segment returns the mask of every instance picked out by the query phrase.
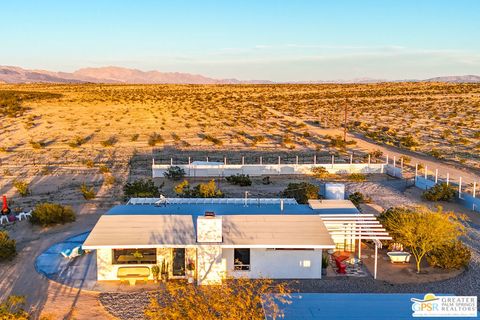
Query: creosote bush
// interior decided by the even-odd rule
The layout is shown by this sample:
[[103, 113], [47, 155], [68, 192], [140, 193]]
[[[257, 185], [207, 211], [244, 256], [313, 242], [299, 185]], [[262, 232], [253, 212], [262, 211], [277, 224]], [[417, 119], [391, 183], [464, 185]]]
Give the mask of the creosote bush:
[[427, 255], [427, 259], [428, 263], [432, 266], [441, 268], [446, 269], [459, 269], [465, 267], [469, 264], [471, 257], [471, 252], [469, 248], [464, 245], [461, 241], [456, 241], [447, 244], [436, 249], [431, 252]]
[[283, 197], [291, 198], [295, 198], [298, 203], [303, 204], [307, 204], [309, 199], [318, 199], [319, 195], [319, 187], [315, 185], [305, 182], [299, 183], [289, 183], [286, 189], [282, 193]]
[[8, 234], [7, 231], [0, 231], [0, 262], [13, 259], [16, 255], [16, 242], [14, 239], [10, 239]]
[[75, 213], [70, 206], [64, 206], [59, 204], [46, 202], [46, 203], [37, 204], [33, 210], [30, 220], [31, 223], [43, 226], [48, 226], [56, 224], [63, 224], [75, 221], [76, 219]]
[[87, 186], [84, 182], [80, 187], [80, 191], [85, 200], [90, 200], [95, 198], [96, 194], [93, 186]]
[[185, 170], [182, 168], [178, 166], [170, 166], [164, 173], [164, 175], [167, 179], [174, 180], [174, 181], [183, 179], [185, 176]]
[[361, 173], [352, 173], [348, 176], [348, 180], [356, 182], [362, 182], [366, 180], [366, 175]]
[[249, 176], [250, 175], [240, 174], [235, 174], [237, 175], [232, 175], [225, 178], [227, 182], [231, 183], [230, 184], [242, 186], [251, 186], [252, 184], [252, 182]]
[[15, 180], [13, 183], [13, 185], [19, 194], [23, 197], [27, 196], [31, 194], [31, 191], [29, 187], [29, 183], [25, 181], [19, 180]]
[[311, 170], [312, 175], [316, 178], [321, 179], [325, 179], [330, 177], [331, 176], [330, 174], [325, 167], [321, 166], [317, 166], [319, 167], [313, 167]]
[[359, 204], [364, 203], [370, 203], [371, 201], [371, 199], [360, 192], [355, 192], [351, 194], [350, 194], [348, 198], [356, 207], [359, 207]]
[[137, 197], [150, 197], [155, 198], [160, 196], [160, 189], [162, 188], [163, 184], [159, 187], [155, 186], [155, 185], [152, 179], [139, 179], [132, 182], [127, 183], [123, 188], [125, 199]]
[[437, 184], [428, 190], [423, 193], [422, 196], [425, 199], [429, 201], [451, 201], [455, 196], [457, 191], [454, 187], [444, 182]]
[[25, 297], [23, 296], [9, 295], [5, 300], [0, 303], [0, 319], [5, 320], [27, 320], [31, 318], [29, 314], [24, 309], [26, 301]]

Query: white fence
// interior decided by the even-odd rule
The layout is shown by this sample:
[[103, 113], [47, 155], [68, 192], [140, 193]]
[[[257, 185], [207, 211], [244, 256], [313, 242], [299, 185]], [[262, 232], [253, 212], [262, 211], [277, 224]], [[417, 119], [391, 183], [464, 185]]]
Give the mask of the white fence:
[[164, 172], [172, 165], [177, 166], [185, 170], [186, 176], [193, 177], [209, 177], [228, 176], [238, 174], [244, 174], [252, 176], [271, 175], [298, 175], [311, 174], [312, 168], [319, 167], [324, 167], [330, 173], [340, 174], [357, 173], [385, 173], [386, 163], [376, 164], [369, 163], [361, 164], [356, 163], [322, 164], [238, 164], [219, 164], [215, 163], [211, 164], [195, 164], [194, 162], [190, 164], [152, 164], [152, 174], [153, 178], [164, 176]]

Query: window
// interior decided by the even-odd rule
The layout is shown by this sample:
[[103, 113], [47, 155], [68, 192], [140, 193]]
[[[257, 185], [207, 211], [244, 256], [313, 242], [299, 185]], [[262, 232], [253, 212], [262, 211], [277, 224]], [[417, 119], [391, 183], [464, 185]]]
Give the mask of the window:
[[157, 262], [156, 249], [154, 248], [150, 249], [140, 248], [138, 249], [113, 249], [113, 258], [112, 264], [156, 264]]
[[249, 271], [250, 269], [250, 249], [234, 249], [234, 270], [238, 270]]

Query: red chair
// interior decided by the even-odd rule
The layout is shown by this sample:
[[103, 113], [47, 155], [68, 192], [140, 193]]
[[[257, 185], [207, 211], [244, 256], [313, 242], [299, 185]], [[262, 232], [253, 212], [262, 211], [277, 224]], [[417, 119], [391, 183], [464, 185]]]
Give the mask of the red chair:
[[342, 274], [346, 274], [346, 266], [347, 268], [346, 264], [343, 263], [339, 260], [341, 259], [335, 258], [335, 260], [337, 268], [337, 273]]

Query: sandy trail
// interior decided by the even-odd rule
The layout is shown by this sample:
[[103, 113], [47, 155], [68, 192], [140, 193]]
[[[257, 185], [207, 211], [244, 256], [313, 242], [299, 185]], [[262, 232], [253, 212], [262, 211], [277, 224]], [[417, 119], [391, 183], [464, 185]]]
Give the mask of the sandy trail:
[[[468, 183], [472, 183], [475, 181], [480, 184], [480, 170], [473, 168], [466, 168], [457, 163], [437, 159], [431, 156], [407, 150], [401, 149], [397, 147], [377, 144], [366, 138], [360, 135], [356, 134], [347, 133], [347, 139], [357, 141], [355, 148], [362, 151], [369, 152], [376, 150], [380, 150], [392, 160], [394, 156], [398, 159], [403, 155], [411, 158], [411, 163], [413, 166], [417, 163], [425, 165], [428, 167], [429, 172], [439, 169], [439, 176], [444, 177], [448, 171], [450, 175], [450, 181], [458, 181], [458, 177], [462, 177], [463, 182]], [[283, 113], [268, 106], [269, 111], [276, 116], [280, 116], [289, 121], [300, 123], [304, 123], [307, 127], [309, 131], [319, 135], [330, 135], [332, 136], [339, 135], [343, 136], [343, 130], [338, 128], [323, 129], [313, 125], [309, 122], [296, 117], [290, 116]]]

